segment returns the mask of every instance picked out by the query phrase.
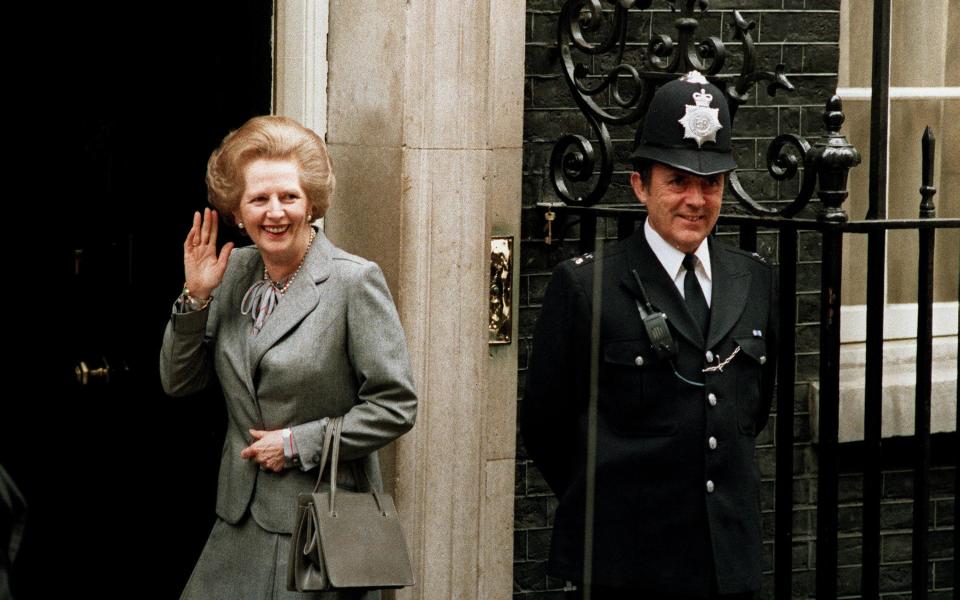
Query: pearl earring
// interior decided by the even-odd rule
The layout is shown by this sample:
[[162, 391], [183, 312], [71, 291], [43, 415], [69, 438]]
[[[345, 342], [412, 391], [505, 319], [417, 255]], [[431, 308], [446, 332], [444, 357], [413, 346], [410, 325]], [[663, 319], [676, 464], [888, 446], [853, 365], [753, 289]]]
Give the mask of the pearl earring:
[[244, 226], [242, 222], [238, 222], [238, 228], [242, 230], [243, 228], [244, 230]]

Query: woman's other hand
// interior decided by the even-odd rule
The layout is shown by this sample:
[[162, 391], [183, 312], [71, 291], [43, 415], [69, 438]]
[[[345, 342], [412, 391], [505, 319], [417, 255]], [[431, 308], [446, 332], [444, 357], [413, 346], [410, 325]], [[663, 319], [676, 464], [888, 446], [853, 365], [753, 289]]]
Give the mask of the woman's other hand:
[[252, 459], [260, 464], [261, 469], [279, 472], [285, 468], [285, 458], [282, 439], [281, 430], [265, 431], [250, 429], [249, 431], [255, 442], [243, 449], [240, 454], [243, 459]]
[[218, 257], [216, 245], [218, 230], [218, 216], [216, 211], [206, 208], [203, 213], [202, 221], [200, 212], [195, 212], [192, 227], [184, 243], [184, 269], [186, 286], [193, 297], [202, 300], [208, 298], [221, 281], [225, 272], [228, 258], [234, 246], [232, 242], [225, 243]]

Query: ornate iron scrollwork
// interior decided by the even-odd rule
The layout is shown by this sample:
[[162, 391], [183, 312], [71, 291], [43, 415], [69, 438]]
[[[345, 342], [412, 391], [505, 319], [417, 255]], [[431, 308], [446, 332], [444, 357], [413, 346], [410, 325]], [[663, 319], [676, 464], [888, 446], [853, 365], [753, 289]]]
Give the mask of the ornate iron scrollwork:
[[[745, 20], [739, 12], [734, 11], [733, 38], [741, 43], [742, 65], [739, 74], [721, 73], [729, 55], [723, 40], [713, 36], [698, 40], [696, 34], [700, 18], [709, 10], [709, 0], [666, 0], [676, 17], [674, 23], [678, 33], [676, 41], [664, 34], [654, 35], [647, 45], [641, 66], [624, 63], [630, 8], [643, 10], [650, 7], [652, 0], [566, 0], [560, 15], [557, 40], [564, 77], [576, 103], [593, 132], [593, 139], [573, 134], [564, 135], [555, 144], [550, 161], [551, 182], [558, 197], [568, 205], [589, 206], [598, 202], [610, 187], [613, 171], [613, 146], [608, 126], [641, 123], [657, 86], [691, 70], [699, 70], [725, 93], [733, 121], [739, 106], [749, 100], [750, 91], [755, 83], [767, 81], [767, 93], [772, 96], [779, 90], [793, 91], [794, 87], [786, 77], [784, 64], [778, 64], [773, 71], [757, 70], [752, 34], [756, 23]], [[785, 134], [774, 139], [767, 150], [767, 171], [777, 181], [794, 179], [806, 162], [811, 145], [799, 135]], [[816, 171], [805, 167], [797, 195], [792, 201], [776, 209], [765, 208], [745, 190], [736, 172], [729, 174], [730, 190], [747, 211], [756, 214], [795, 215], [810, 201], [816, 186]], [[575, 60], [576, 53], [592, 57], [612, 55], [613, 65], [606, 74], [593, 73], [583, 62]], [[608, 89], [612, 103], [608, 108], [602, 107], [596, 98]], [[599, 41], [589, 41], [590, 34], [598, 35]]]

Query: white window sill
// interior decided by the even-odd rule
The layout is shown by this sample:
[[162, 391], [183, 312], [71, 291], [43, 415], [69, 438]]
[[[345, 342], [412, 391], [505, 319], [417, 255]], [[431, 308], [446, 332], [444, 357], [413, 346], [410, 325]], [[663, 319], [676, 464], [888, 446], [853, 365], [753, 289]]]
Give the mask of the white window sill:
[[[882, 434], [884, 438], [913, 435], [915, 426], [916, 340], [889, 340], [884, 343]], [[864, 392], [866, 347], [864, 343], [843, 344], [841, 351], [839, 414], [839, 442], [861, 441], [864, 437]], [[954, 336], [934, 337], [931, 404], [931, 433], [956, 431], [957, 378], [957, 349], [958, 337]], [[812, 438], [818, 442], [819, 383], [809, 385], [809, 401]]]

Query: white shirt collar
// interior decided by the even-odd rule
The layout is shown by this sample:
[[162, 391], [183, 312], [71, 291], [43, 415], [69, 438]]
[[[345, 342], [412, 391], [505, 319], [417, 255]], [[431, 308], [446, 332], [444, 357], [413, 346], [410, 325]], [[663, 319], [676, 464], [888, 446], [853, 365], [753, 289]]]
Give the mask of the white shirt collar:
[[[685, 254], [668, 243], [662, 237], [650, 224], [648, 218], [644, 222], [644, 232], [646, 240], [661, 264], [667, 272], [671, 279], [676, 279], [682, 268], [682, 264]], [[712, 274], [709, 247], [706, 237], [694, 253], [697, 257], [707, 279], [712, 282]]]

